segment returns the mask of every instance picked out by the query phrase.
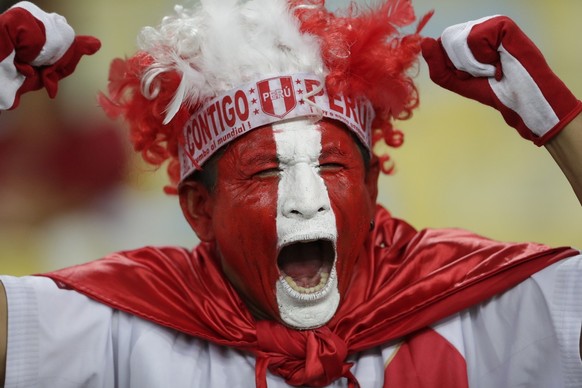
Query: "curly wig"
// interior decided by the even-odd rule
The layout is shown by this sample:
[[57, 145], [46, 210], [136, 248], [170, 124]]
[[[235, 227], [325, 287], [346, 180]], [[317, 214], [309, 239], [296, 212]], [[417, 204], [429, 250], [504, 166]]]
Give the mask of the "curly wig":
[[[158, 166], [168, 161], [169, 184], [165, 192], [175, 193], [180, 179], [179, 146], [183, 143], [182, 128], [191, 115], [207, 101], [224, 91], [266, 75], [287, 72], [311, 72], [325, 77], [325, 86], [331, 93], [369, 99], [375, 111], [373, 143], [383, 142], [390, 147], [399, 147], [403, 140], [403, 133], [393, 127], [393, 121], [407, 119], [419, 104], [418, 95], [411, 73], [417, 63], [421, 39], [419, 32], [430, 17], [425, 14], [414, 33], [404, 34], [399, 31], [416, 20], [410, 0], [388, 0], [375, 7], [358, 7], [354, 2], [345, 10], [331, 12], [325, 6], [325, 0], [202, 0], [199, 5], [190, 9], [176, 5], [174, 16], [165, 17], [158, 28], [147, 27], [142, 30], [139, 40], [140, 50], [132, 57], [112, 61], [107, 95], [99, 94], [100, 103], [109, 117], [123, 117], [129, 124], [131, 142], [147, 163]], [[378, 156], [384, 173], [391, 173], [393, 165], [388, 154], [384, 152]]]

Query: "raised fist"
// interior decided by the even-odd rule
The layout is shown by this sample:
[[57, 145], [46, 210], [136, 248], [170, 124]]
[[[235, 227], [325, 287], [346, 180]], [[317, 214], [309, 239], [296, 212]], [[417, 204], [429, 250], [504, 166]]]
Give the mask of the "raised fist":
[[87, 36], [76, 36], [72, 28], [67, 23], [64, 17], [54, 13], [46, 13], [32, 3], [26, 2], [19, 2], [0, 16], [0, 110], [14, 109], [18, 105], [21, 94], [30, 91], [45, 88], [52, 99], [57, 93], [59, 80], [71, 74], [83, 55], [90, 55], [96, 52], [100, 47], [100, 42], [95, 38]]
[[537, 47], [512, 20], [504, 16], [491, 16], [446, 28], [439, 39], [425, 38], [422, 43], [422, 53], [428, 65], [431, 79], [440, 86], [462, 95], [498, 109], [508, 124], [517, 129], [521, 136], [540, 146], [544, 144], [557, 134], [582, 110], [582, 104], [553, 72]]

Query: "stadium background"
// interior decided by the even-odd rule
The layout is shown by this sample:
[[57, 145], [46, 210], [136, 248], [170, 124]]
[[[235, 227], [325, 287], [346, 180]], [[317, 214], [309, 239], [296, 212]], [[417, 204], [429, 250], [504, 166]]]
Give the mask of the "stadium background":
[[[84, 59], [73, 77], [62, 82], [56, 100], [49, 100], [43, 91], [23, 96], [20, 109], [0, 114], [0, 273], [19, 275], [44, 271], [97, 258], [113, 251], [149, 245], [171, 245], [194, 246], [197, 240], [182, 217], [176, 197], [164, 195], [161, 189], [166, 182], [165, 170], [153, 171], [130, 152], [123, 129], [106, 122], [96, 103], [95, 94], [106, 88], [108, 65], [113, 58], [133, 54], [136, 48], [135, 38], [141, 26], [156, 25], [162, 16], [171, 12], [174, 3], [158, 0], [81, 2], [72, 0], [36, 2], [44, 9], [64, 14], [79, 34], [96, 35], [104, 45], [96, 55]], [[545, 150], [522, 140], [512, 128], [507, 127], [496, 111], [443, 90], [431, 83], [422, 60], [417, 73], [422, 104], [411, 120], [397, 124], [405, 133], [405, 146], [391, 152], [397, 167], [394, 175], [380, 178], [380, 201], [396, 216], [406, 219], [416, 227], [461, 227], [503, 241], [535, 241], [553, 245], [570, 245], [582, 248], [582, 225], [581, 208], [566, 180]], [[578, 97], [582, 96], [582, 45], [577, 37], [582, 33], [577, 19], [582, 12], [582, 2], [575, 0], [544, 1], [540, 0], [443, 0], [439, 1], [415, 0], [418, 17], [433, 9], [437, 11], [423, 33], [436, 38], [446, 26], [492, 14], [505, 14], [513, 18], [539, 46], [554, 70]], [[70, 185], [46, 183], [50, 164], [38, 158], [40, 148], [49, 144], [75, 144], [60, 140], [72, 133], [82, 133], [80, 145], [63, 148], [77, 150], [66, 157], [64, 165], [79, 167], [70, 174]], [[108, 136], [92, 138], [88, 127], [107, 128]], [[102, 144], [111, 153], [84, 151], [93, 144]], [[327, 1], [331, 8], [347, 4], [344, 0]], [[71, 128], [63, 135], [62, 127]]]

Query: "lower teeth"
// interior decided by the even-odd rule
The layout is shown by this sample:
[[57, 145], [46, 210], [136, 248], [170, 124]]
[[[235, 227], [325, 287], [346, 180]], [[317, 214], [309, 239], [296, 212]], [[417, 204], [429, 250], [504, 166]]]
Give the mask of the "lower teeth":
[[323, 289], [328, 280], [329, 274], [324, 272], [320, 276], [320, 282], [316, 286], [307, 288], [297, 285], [291, 276], [285, 276], [285, 280], [290, 287], [294, 290], [300, 293], [305, 294], [311, 294], [319, 291]]

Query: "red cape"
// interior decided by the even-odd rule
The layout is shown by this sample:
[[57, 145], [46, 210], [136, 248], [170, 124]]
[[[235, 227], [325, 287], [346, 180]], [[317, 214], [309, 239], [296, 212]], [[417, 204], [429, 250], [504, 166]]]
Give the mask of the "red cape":
[[544, 245], [503, 243], [494, 241], [457, 229], [429, 229], [418, 232], [404, 221], [393, 218], [379, 206], [369, 244], [362, 250], [349, 291], [332, 320], [324, 327], [304, 331], [292, 330], [274, 321], [255, 321], [238, 294], [224, 277], [216, 259], [214, 245], [202, 243], [193, 251], [174, 247], [156, 248], [150, 247], [112, 254], [100, 260], [41, 275], [53, 278], [62, 288], [71, 288], [100, 302], [150, 321], [211, 342], [251, 352], [256, 356], [257, 387], [265, 387], [266, 368], [284, 377], [290, 385], [324, 386], [343, 376], [353, 385], [357, 385], [346, 359], [348, 355], [383, 344], [427, 326], [443, 318], [489, 298], [517, 284], [536, 272], [561, 259], [578, 254], [575, 250], [568, 248], [550, 249]]

